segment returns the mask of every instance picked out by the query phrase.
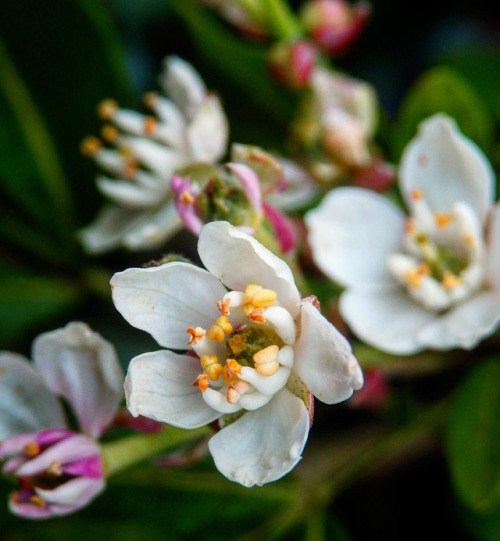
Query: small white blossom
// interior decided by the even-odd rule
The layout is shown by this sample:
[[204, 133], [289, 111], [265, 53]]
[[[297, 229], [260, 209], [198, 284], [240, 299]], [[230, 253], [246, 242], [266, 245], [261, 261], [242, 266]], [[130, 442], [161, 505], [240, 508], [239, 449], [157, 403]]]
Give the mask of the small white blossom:
[[185, 355], [165, 350], [142, 354], [131, 361], [126, 379], [125, 388], [128, 407], [133, 415], [141, 415], [182, 428], [196, 428], [218, 419], [221, 430], [210, 439], [209, 448], [217, 467], [225, 476], [246, 486], [259, 485], [278, 479], [291, 470], [300, 459], [310, 426], [312, 411], [312, 394], [328, 405], [345, 400], [362, 385], [362, 373], [347, 341], [321, 314], [312, 298], [301, 299], [288, 266], [253, 238], [226, 222], [212, 222], [202, 227], [198, 247], [199, 255], [207, 270], [182, 262], [172, 262], [159, 267], [142, 269], [134, 268], [115, 274], [111, 281], [115, 306], [130, 324], [148, 332], [165, 348], [188, 351]]
[[332, 190], [318, 207], [307, 214], [306, 221], [314, 258], [321, 271], [347, 288], [340, 298], [340, 312], [360, 339], [388, 352], [398, 354], [411, 354], [427, 348], [443, 350], [459, 347], [469, 349], [494, 332], [500, 321], [500, 206], [494, 203], [494, 176], [492, 168], [479, 148], [459, 131], [455, 123], [444, 115], [438, 114], [423, 122], [416, 137], [405, 148], [399, 173], [399, 187], [409, 212], [407, 217], [400, 208], [379, 194], [358, 188], [340, 188]]
[[121, 245], [131, 250], [145, 250], [159, 247], [183, 227], [174, 205], [170, 182], [173, 171], [196, 161], [214, 162], [223, 156], [226, 151], [228, 132], [227, 120], [218, 97], [208, 91], [200, 77], [190, 64], [175, 56], [170, 56], [165, 61], [164, 71], [159, 79], [164, 95], [150, 94], [146, 96], [146, 102], [153, 112], [150, 116], [120, 108], [110, 100], [103, 102], [100, 108], [101, 116], [111, 124], [103, 128], [103, 136], [113, 147], [104, 147], [97, 138], [88, 138], [83, 145], [83, 150], [108, 174], [97, 177], [97, 187], [110, 201], [93, 222], [81, 231], [81, 239], [86, 250], [95, 254], [106, 252]]

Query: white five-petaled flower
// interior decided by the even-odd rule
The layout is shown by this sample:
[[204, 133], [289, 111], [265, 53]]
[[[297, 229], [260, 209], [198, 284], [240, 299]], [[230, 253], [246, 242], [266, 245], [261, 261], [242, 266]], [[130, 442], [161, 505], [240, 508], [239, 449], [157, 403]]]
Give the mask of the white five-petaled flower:
[[[123, 397], [123, 373], [113, 346], [83, 323], [74, 322], [61, 329], [40, 335], [33, 343], [33, 365], [21, 355], [5, 351], [0, 353], [0, 461], [4, 461], [2, 472], [19, 480], [19, 488], [10, 495], [9, 505], [12, 512], [23, 517], [38, 519], [69, 514], [85, 506], [105, 488], [105, 478], [100, 449], [96, 439], [108, 428]], [[66, 400], [79, 424], [79, 432], [72, 430], [60, 401], [60, 396]]]
[[347, 340], [322, 315], [311, 298], [301, 299], [289, 267], [253, 238], [226, 222], [212, 222], [202, 227], [198, 245], [199, 255], [207, 270], [182, 262], [169, 263], [159, 267], [143, 269], [134, 268], [115, 274], [111, 281], [115, 306], [130, 324], [150, 333], [162, 347], [187, 351], [186, 355], [164, 350], [142, 354], [131, 361], [126, 379], [125, 390], [129, 410], [134, 415], [142, 415], [183, 428], [199, 427], [218, 419], [221, 430], [210, 439], [209, 448], [217, 467], [225, 476], [246, 486], [259, 485], [278, 479], [291, 470], [300, 459], [311, 422], [312, 394], [325, 403], [331, 404], [345, 400], [363, 384], [362, 372]]
[[500, 321], [500, 204], [494, 204], [494, 173], [486, 158], [476, 145], [459, 131], [455, 123], [445, 115], [438, 114], [423, 122], [416, 137], [408, 144], [402, 157], [399, 175], [400, 192], [409, 210], [409, 216], [383, 196], [367, 190], [352, 188], [333, 189], [317, 208], [309, 212], [306, 219], [314, 259], [323, 272], [346, 288], [340, 299], [341, 313], [353, 330], [361, 339], [387, 352], [398, 354], [412, 354], [427, 348], [442, 350], [456, 348], [470, 349], [494, 332]]
[[175, 56], [170, 56], [165, 61], [165, 70], [159, 79], [164, 95], [150, 94], [146, 95], [146, 102], [154, 114], [147, 116], [131, 110], [122, 109], [110, 100], [103, 102], [100, 108], [101, 117], [111, 124], [103, 128], [103, 138], [116, 148], [104, 147], [98, 139], [91, 137], [85, 140], [82, 147], [109, 176], [103, 175], [97, 178], [98, 188], [110, 201], [93, 222], [80, 232], [82, 243], [88, 252], [96, 254], [106, 252], [121, 245], [131, 250], [145, 250], [159, 247], [182, 228], [181, 222], [174, 205], [170, 185], [171, 174], [177, 169], [196, 161], [216, 162], [226, 151], [228, 132], [227, 120], [218, 97], [207, 90], [203, 81], [190, 64]]

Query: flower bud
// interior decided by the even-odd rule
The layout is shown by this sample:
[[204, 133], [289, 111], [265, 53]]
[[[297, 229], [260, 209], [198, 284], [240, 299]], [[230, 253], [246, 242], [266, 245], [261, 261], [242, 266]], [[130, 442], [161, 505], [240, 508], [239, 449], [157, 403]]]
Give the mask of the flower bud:
[[272, 77], [277, 83], [295, 90], [300, 90], [304, 88], [308, 85], [312, 71], [316, 62], [317, 54], [317, 50], [314, 44], [309, 41], [296, 41], [294, 42], [280, 42], [274, 45], [270, 50], [267, 60], [267, 64], [268, 70]]

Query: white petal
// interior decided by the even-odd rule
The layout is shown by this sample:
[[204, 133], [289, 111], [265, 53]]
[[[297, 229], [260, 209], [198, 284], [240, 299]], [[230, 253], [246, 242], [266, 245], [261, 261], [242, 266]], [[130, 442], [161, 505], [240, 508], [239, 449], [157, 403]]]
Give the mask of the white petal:
[[264, 316], [267, 322], [271, 324], [275, 329], [277, 333], [284, 342], [289, 345], [294, 345], [296, 338], [296, 328], [295, 323], [290, 313], [282, 307], [275, 306], [266, 309], [264, 312]]
[[273, 376], [266, 376], [260, 375], [254, 368], [243, 366], [241, 370], [240, 378], [245, 381], [251, 384], [260, 392], [268, 395], [272, 395], [276, 393], [285, 386], [290, 376], [291, 370], [285, 366], [281, 366]]
[[191, 356], [177, 354], [173, 352], [163, 350], [144, 354], [134, 358], [130, 363], [125, 383], [125, 390], [128, 408], [134, 417], [140, 415], [181, 428], [194, 428], [206, 425], [220, 416], [218, 412], [207, 406], [202, 397], [202, 392], [193, 383], [202, 371], [200, 365], [199, 360]]
[[424, 326], [436, 317], [432, 312], [426, 310], [408, 297], [403, 290], [362, 291], [351, 290], [342, 294], [340, 300], [340, 309], [341, 313], [355, 334], [364, 341], [386, 352], [394, 354], [410, 355], [424, 349], [423, 345], [417, 339], [417, 335]]
[[320, 400], [328, 404], [338, 403], [349, 398], [355, 390], [360, 389], [364, 381], [360, 366], [352, 353], [351, 346], [343, 335], [310, 303], [304, 303], [301, 312], [301, 333], [295, 348], [295, 357], [294, 370], [313, 394]]
[[402, 157], [399, 176], [402, 195], [408, 200], [412, 189], [422, 189], [425, 197], [433, 210], [446, 212], [451, 210], [452, 204], [457, 201], [467, 202], [473, 207], [483, 222], [489, 206], [493, 200], [494, 174], [492, 168], [482, 151], [469, 139], [462, 134], [453, 120], [442, 114], [437, 114], [421, 123], [417, 135], [407, 146]]
[[133, 209], [141, 209], [145, 208], [156, 207], [161, 200], [164, 199], [169, 191], [168, 185], [165, 181], [163, 187], [159, 184], [152, 190], [149, 186], [147, 189], [134, 183], [129, 180], [117, 180], [102, 176], [97, 178], [96, 183], [101, 193], [113, 202], [118, 205]]
[[281, 305], [289, 311], [294, 318], [299, 312], [298, 304], [300, 297], [291, 271], [287, 264], [250, 236], [240, 231], [226, 222], [211, 222], [203, 227], [199, 237], [198, 249], [201, 260], [207, 269], [231, 289], [242, 291], [250, 284], [257, 284], [276, 292]]
[[225, 154], [228, 141], [228, 122], [218, 98], [214, 96], [207, 96], [200, 105], [195, 116], [187, 129], [187, 135], [193, 159], [198, 160], [217, 161]]
[[423, 347], [441, 350], [446, 350], [458, 347], [467, 350], [474, 348], [480, 341], [489, 336], [497, 329], [500, 322], [500, 292], [484, 291], [465, 301], [430, 323], [421, 329], [417, 336], [417, 340]]
[[[68, 513], [80, 508], [86, 505], [105, 489], [105, 479], [94, 479], [82, 477], [78, 477], [67, 481], [55, 489], [50, 490], [36, 489], [37, 494], [47, 501], [51, 506], [54, 505], [61, 510], [59, 512], [55, 512], [54, 515], [60, 515]], [[63, 508], [70, 505], [68, 510]]]
[[307, 213], [305, 219], [314, 259], [319, 268], [329, 277], [345, 286], [382, 285], [392, 284], [393, 280], [386, 268], [386, 260], [389, 253], [402, 251], [403, 227], [403, 212], [385, 198], [371, 191], [358, 188], [338, 188], [330, 191], [317, 208]]
[[241, 406], [237, 403], [231, 404], [227, 399], [225, 395], [227, 388], [223, 388], [221, 391], [208, 388], [201, 394], [203, 399], [209, 407], [216, 411], [220, 414], [227, 414], [234, 413], [241, 410]]
[[166, 94], [179, 108], [190, 120], [206, 94], [206, 88], [204, 83], [200, 76], [190, 64], [177, 56], [171, 55], [164, 60], [164, 72], [160, 78], [160, 82]]
[[245, 413], [240, 419], [225, 427], [209, 440], [209, 448], [219, 471], [229, 479], [248, 487], [264, 484], [279, 479], [291, 470], [299, 461], [306, 442], [309, 429], [309, 414], [302, 401], [284, 388], [270, 403], [259, 409]]
[[115, 274], [111, 280], [113, 300], [117, 309], [130, 324], [149, 333], [164, 347], [176, 349], [187, 349], [188, 335], [185, 329], [199, 326], [207, 330], [220, 314], [216, 305], [217, 300], [221, 299], [226, 291], [222, 284], [208, 272], [193, 265], [181, 262], [175, 262], [157, 267], [143, 269], [133, 268]]
[[71, 406], [79, 421], [82, 431], [97, 438], [111, 422], [123, 397], [123, 387], [124, 375], [115, 350], [112, 344], [93, 331], [85, 323], [73, 322], [58, 330], [42, 334], [35, 339], [33, 346], [33, 357], [35, 365], [52, 391], [64, 397]]
[[155, 211], [141, 214], [141, 219], [134, 222], [128, 229], [123, 236], [123, 245], [131, 250], [148, 250], [160, 247], [178, 232], [182, 229], [182, 222], [172, 201], [168, 201]]
[[26, 358], [18, 354], [7, 352], [0, 352], [0, 441], [18, 433], [30, 432], [47, 428], [61, 428], [66, 426], [63, 410], [59, 402], [47, 387], [41, 376]]
[[158, 176], [165, 179], [166, 182], [175, 169], [183, 165], [184, 160], [184, 156], [175, 150], [170, 149], [159, 143], [142, 137], [128, 136], [124, 136], [119, 139], [120, 144], [132, 151], [134, 157], [138, 159], [143, 164]]
[[490, 216], [488, 235], [487, 241], [488, 245], [488, 251], [487, 274], [489, 282], [497, 291], [500, 291], [500, 204], [496, 204], [492, 209]]

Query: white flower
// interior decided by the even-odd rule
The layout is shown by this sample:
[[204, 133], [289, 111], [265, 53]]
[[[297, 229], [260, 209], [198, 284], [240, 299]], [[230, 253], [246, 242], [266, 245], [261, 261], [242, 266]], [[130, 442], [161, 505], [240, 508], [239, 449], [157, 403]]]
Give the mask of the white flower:
[[162, 350], [138, 356], [131, 361], [126, 379], [125, 390], [129, 409], [133, 415], [141, 415], [182, 428], [196, 428], [218, 419], [221, 430], [210, 439], [209, 448], [217, 467], [225, 476], [246, 486], [259, 485], [278, 479], [291, 470], [300, 459], [309, 429], [313, 394], [325, 403], [336, 403], [346, 399], [362, 385], [362, 373], [347, 341], [320, 313], [312, 299], [301, 299], [288, 266], [254, 239], [226, 222], [212, 222], [202, 227], [198, 247], [199, 255], [207, 270], [182, 262], [174, 262], [158, 267], [143, 269], [131, 269], [115, 274], [111, 281], [115, 305], [129, 323], [150, 333], [162, 347], [189, 351], [185, 354]]
[[81, 239], [87, 251], [96, 254], [108, 251], [122, 245], [131, 250], [146, 250], [160, 246], [181, 228], [181, 221], [177, 214], [173, 201], [170, 184], [171, 175], [177, 169], [196, 161], [214, 162], [223, 156], [226, 150], [228, 131], [227, 121], [219, 99], [208, 91], [200, 77], [191, 65], [177, 57], [171, 56], [166, 59], [164, 72], [159, 80], [165, 96], [153, 94], [148, 95], [146, 102], [156, 116], [148, 116], [129, 110], [121, 109], [112, 101], [103, 102], [100, 109], [102, 117], [113, 124], [103, 128], [103, 137], [117, 148], [103, 147], [97, 138], [88, 138], [83, 145], [83, 151], [92, 157], [110, 176], [97, 177], [98, 188], [112, 203], [103, 209], [94, 222], [81, 231]]
[[340, 298], [341, 313], [353, 330], [361, 339], [387, 352], [398, 354], [411, 354], [427, 348], [442, 350], [458, 347], [469, 350], [495, 331], [500, 321], [500, 206], [494, 203], [494, 176], [491, 166], [476, 145], [462, 134], [450, 118], [439, 113], [422, 123], [417, 136], [409, 143], [403, 155], [399, 175], [400, 192], [410, 212], [407, 218], [400, 208], [382, 196], [371, 191], [354, 188], [340, 188], [332, 190], [317, 208], [307, 213], [306, 222], [315, 261], [323, 272], [347, 288]]

